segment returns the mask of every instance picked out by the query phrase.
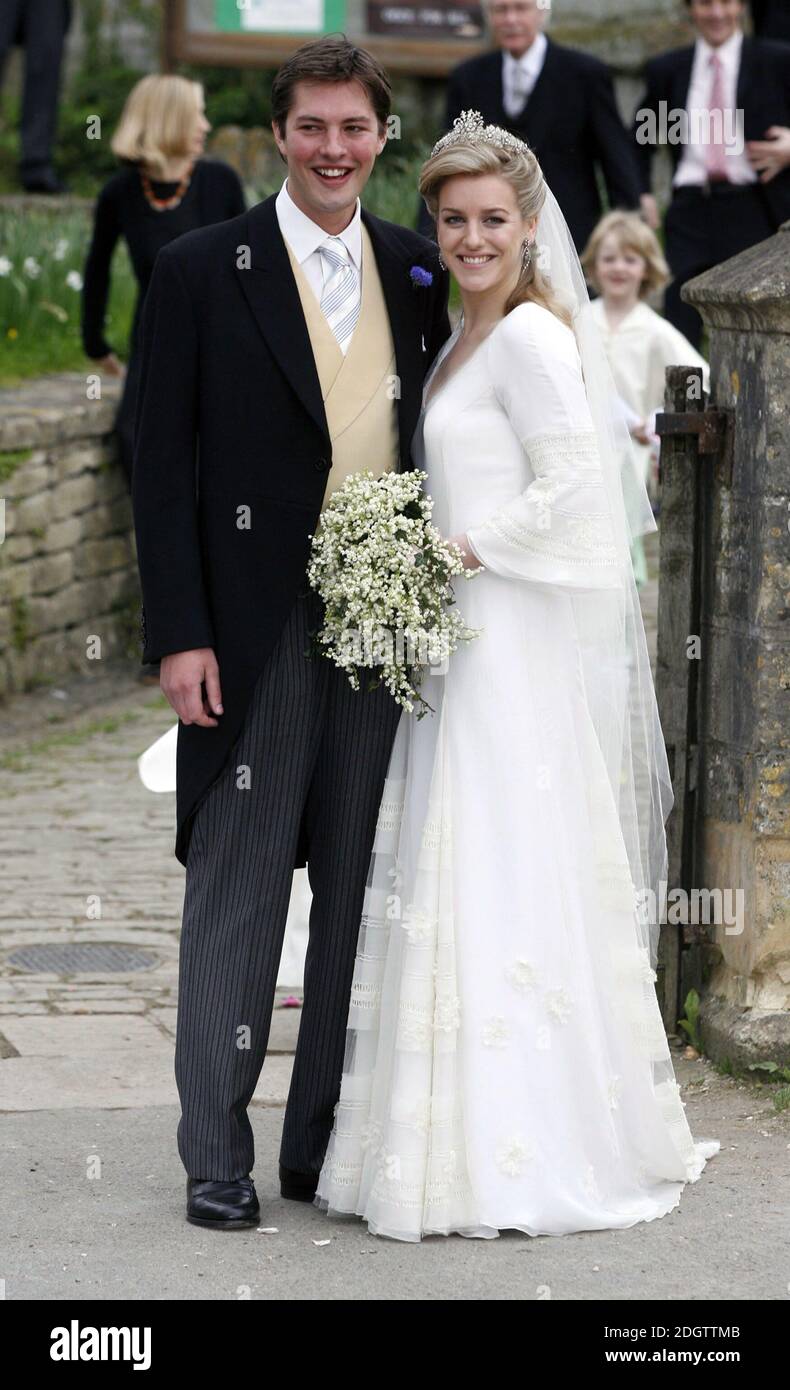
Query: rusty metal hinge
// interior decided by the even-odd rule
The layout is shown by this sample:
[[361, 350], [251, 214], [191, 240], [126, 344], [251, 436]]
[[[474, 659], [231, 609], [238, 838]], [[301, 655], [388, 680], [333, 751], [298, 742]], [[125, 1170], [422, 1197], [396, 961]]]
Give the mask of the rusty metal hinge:
[[660, 437], [687, 436], [696, 436], [698, 454], [706, 456], [719, 455], [721, 460], [722, 480], [726, 486], [730, 486], [732, 481], [734, 414], [732, 409], [708, 408], [697, 412], [662, 412], [656, 415], [656, 432]]

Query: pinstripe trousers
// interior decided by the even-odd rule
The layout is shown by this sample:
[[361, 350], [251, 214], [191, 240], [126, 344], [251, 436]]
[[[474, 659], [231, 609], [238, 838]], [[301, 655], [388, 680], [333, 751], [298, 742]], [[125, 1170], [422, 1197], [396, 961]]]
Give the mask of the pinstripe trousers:
[[231, 1180], [250, 1174], [254, 1164], [253, 1136], [247, 1110], [264, 1063], [288, 908], [299, 827], [304, 812], [308, 835], [308, 875], [312, 894], [302, 1013], [279, 1159], [290, 1170], [318, 1174], [323, 1161], [340, 1092], [350, 992], [365, 889], [381, 795], [401, 710], [385, 687], [354, 692], [345, 675], [322, 656], [304, 657], [319, 601], [311, 593], [300, 595], [253, 692], [240, 735], [223, 772], [196, 810], [188, 853], [180, 951], [175, 1073], [182, 1108], [177, 1148], [189, 1176]]

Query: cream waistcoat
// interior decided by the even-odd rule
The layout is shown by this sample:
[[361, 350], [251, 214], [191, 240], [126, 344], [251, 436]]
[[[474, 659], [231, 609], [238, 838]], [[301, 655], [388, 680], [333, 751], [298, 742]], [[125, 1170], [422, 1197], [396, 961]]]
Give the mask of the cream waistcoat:
[[321, 511], [349, 474], [370, 468], [377, 477], [398, 467], [399, 439], [396, 390], [396, 359], [390, 324], [370, 236], [362, 223], [362, 300], [359, 318], [345, 357], [330, 327], [310, 285], [290, 247], [286, 245], [306, 321], [320, 383], [331, 441], [333, 462], [329, 475]]

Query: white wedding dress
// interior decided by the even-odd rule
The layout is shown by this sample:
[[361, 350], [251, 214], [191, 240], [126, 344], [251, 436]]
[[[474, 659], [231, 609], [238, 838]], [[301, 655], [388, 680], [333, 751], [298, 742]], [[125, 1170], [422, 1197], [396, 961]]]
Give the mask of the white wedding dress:
[[[404, 712], [397, 731], [379, 815], [355, 962], [341, 1094], [314, 1202], [321, 1210], [362, 1216], [374, 1234], [414, 1241], [433, 1233], [495, 1238], [504, 1228], [535, 1235], [623, 1227], [662, 1216], [678, 1204], [684, 1183], [696, 1180], [720, 1142], [691, 1139], [654, 990], [655, 976], [634, 927], [635, 893], [614, 800], [589, 710], [570, 597], [573, 590], [611, 591], [616, 584], [616, 554], [601, 503], [600, 469], [575, 337], [553, 314], [536, 304], [522, 304], [499, 322], [470, 358], [425, 402], [413, 444], [414, 462], [427, 471], [436, 527], [447, 537], [465, 533], [486, 570], [453, 583], [459, 609], [479, 636], [452, 655], [446, 674], [431, 672], [422, 691], [435, 712], [419, 720]], [[458, 337], [460, 324], [437, 357], [425, 386]]]

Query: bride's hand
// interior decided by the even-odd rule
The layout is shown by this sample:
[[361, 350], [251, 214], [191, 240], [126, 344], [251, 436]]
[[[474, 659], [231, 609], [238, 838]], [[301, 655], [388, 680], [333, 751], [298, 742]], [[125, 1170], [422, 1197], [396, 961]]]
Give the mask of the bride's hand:
[[464, 560], [464, 567], [469, 570], [474, 570], [483, 568], [480, 561], [471, 549], [465, 533], [463, 535], [451, 537], [448, 543], [452, 545], [457, 545], [462, 552]]
[[646, 420], [640, 420], [631, 425], [629, 431], [632, 438], [641, 444], [646, 445], [650, 444], [651, 437]]

